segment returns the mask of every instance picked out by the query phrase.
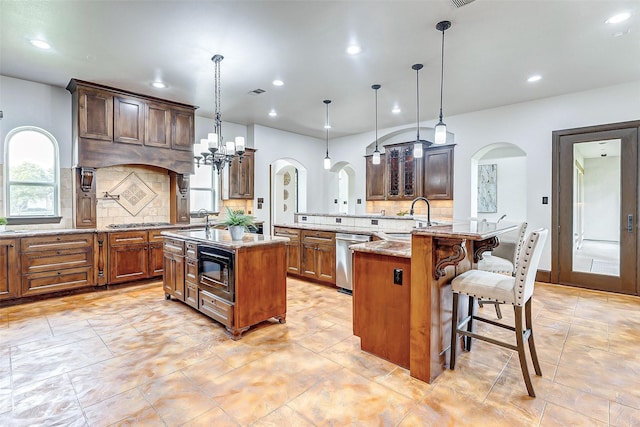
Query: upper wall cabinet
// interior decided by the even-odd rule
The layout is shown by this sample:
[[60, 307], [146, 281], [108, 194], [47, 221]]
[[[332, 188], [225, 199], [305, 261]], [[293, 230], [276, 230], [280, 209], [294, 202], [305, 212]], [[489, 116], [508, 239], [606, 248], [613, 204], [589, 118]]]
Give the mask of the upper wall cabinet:
[[454, 145], [427, 149], [424, 153], [424, 175], [423, 188], [424, 196], [431, 200], [453, 200], [453, 183]]
[[67, 88], [72, 94], [74, 155], [74, 166], [95, 168], [117, 165], [124, 163], [156, 166], [187, 175], [193, 172], [192, 148], [194, 139], [194, 117], [195, 107], [150, 97], [92, 83], [72, 79]]
[[384, 154], [381, 155], [380, 163], [376, 165], [373, 162], [371, 155], [365, 156], [366, 162], [366, 200], [386, 200], [385, 183], [385, 177], [386, 159]]
[[416, 159], [413, 154], [413, 142], [385, 146], [385, 154], [381, 156], [381, 164], [373, 165], [371, 156], [365, 156], [366, 162], [366, 199], [370, 201], [381, 200], [410, 200], [419, 196], [424, 196], [431, 200], [451, 200], [453, 196], [453, 145], [432, 147], [423, 146], [423, 159]]
[[234, 157], [233, 161], [228, 169], [229, 178], [228, 187], [228, 199], [254, 199], [254, 160], [255, 150], [253, 149], [247, 148], [241, 162], [238, 157]]

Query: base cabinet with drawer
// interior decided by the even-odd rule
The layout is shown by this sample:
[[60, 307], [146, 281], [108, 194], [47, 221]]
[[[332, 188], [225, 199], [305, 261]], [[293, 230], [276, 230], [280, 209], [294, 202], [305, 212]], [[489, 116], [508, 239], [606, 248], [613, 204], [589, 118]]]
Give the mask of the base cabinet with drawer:
[[184, 301], [185, 289], [184, 247], [184, 243], [182, 240], [166, 238], [164, 242], [164, 256], [163, 287], [168, 300], [171, 296], [181, 301]]
[[298, 229], [281, 227], [274, 227], [274, 235], [289, 238], [290, 240], [286, 244], [287, 273], [300, 274], [300, 230]]
[[184, 291], [184, 302], [192, 307], [197, 309], [199, 308], [198, 295], [198, 265], [197, 244], [194, 242], [185, 242], [184, 280], [185, 284]]
[[109, 233], [109, 260], [108, 283], [113, 284], [148, 278], [149, 265], [148, 242], [147, 231], [143, 230], [137, 231], [129, 231]]
[[21, 296], [29, 296], [92, 286], [96, 284], [94, 266], [94, 233], [79, 233], [81, 234], [48, 235], [33, 237], [26, 237], [21, 239], [21, 261], [22, 283]]
[[306, 277], [328, 283], [335, 284], [335, 233], [322, 231], [312, 231], [306, 230], [301, 232], [301, 274]]

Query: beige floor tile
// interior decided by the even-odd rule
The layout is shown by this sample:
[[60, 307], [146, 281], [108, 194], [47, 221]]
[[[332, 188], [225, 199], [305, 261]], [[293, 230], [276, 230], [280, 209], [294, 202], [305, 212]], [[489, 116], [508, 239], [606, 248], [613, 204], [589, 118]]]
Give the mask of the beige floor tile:
[[559, 426], [607, 426], [608, 422], [603, 422], [590, 418], [578, 411], [565, 408], [551, 403], [547, 403], [540, 425], [541, 427], [554, 426], [554, 427]]
[[219, 407], [215, 407], [207, 412], [183, 424], [184, 427], [236, 427], [241, 426]]
[[637, 409], [622, 405], [615, 402], [612, 402], [610, 406], [610, 424], [612, 427], [633, 426], [640, 426], [640, 409]]
[[252, 427], [311, 427], [315, 424], [312, 423], [300, 414], [286, 405], [284, 405], [252, 424]]
[[151, 405], [145, 399], [140, 390], [134, 388], [105, 400], [85, 408], [85, 412], [89, 425], [98, 427], [102, 426], [119, 425], [156, 425], [160, 426], [164, 425], [163, 421]]

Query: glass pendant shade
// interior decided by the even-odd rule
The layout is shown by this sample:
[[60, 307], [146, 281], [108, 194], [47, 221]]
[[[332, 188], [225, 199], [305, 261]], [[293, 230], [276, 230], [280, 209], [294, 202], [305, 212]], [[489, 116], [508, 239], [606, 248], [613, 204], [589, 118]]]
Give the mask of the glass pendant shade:
[[373, 164], [375, 165], [379, 165], [381, 160], [381, 155], [379, 151], [377, 150], [373, 152], [372, 161]]
[[331, 161], [330, 156], [329, 158], [328, 155], [324, 158], [324, 162], [323, 165], [325, 170], [327, 170], [331, 168]]
[[422, 142], [418, 141], [417, 140], [414, 146], [413, 154], [414, 158], [422, 158], [423, 156], [423, 146]]
[[446, 124], [445, 124], [441, 121], [436, 125], [435, 130], [435, 137], [434, 144], [439, 145], [445, 144], [446, 142], [446, 137], [447, 129]]
[[325, 170], [329, 170], [331, 167], [331, 160], [328, 153], [329, 152], [328, 148], [329, 138], [329, 130], [331, 127], [329, 123], [329, 105], [331, 102], [331, 100], [324, 100], [323, 102], [326, 106], [326, 119], [325, 123], [326, 137], [326, 155], [324, 159], [323, 164]]
[[245, 141], [244, 137], [241, 137], [239, 136], [235, 138], [235, 150], [238, 152], [244, 152], [245, 150]]

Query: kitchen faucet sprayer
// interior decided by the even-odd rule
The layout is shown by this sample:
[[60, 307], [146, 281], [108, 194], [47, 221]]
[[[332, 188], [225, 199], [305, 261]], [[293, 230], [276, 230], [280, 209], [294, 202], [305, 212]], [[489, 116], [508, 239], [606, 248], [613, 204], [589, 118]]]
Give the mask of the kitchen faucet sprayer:
[[432, 225], [430, 219], [430, 204], [429, 200], [425, 197], [417, 197], [412, 201], [411, 206], [409, 213], [412, 217], [414, 213], [414, 206], [417, 201], [422, 200], [427, 203], [427, 226], [431, 226]]
[[203, 208], [199, 210], [198, 210], [197, 214], [200, 215], [204, 215], [205, 217], [205, 232], [208, 233], [210, 229], [209, 216], [210, 215], [209, 211]]

